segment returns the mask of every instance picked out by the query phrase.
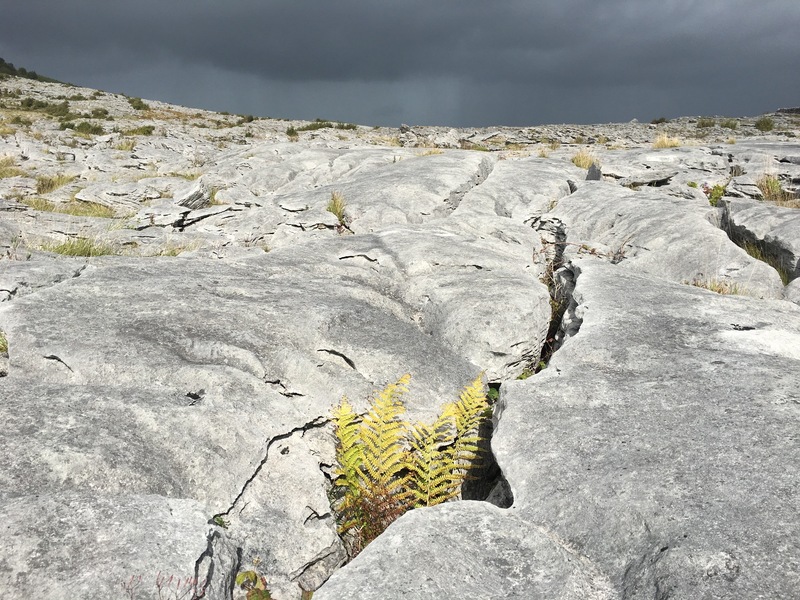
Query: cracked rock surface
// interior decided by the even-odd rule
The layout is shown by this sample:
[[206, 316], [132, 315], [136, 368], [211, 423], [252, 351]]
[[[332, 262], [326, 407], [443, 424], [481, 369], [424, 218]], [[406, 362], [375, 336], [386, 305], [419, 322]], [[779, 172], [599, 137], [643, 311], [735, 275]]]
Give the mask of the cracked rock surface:
[[[0, 111], [0, 157], [9, 167], [0, 181], [0, 331], [9, 348], [0, 354], [0, 532], [0, 598], [175, 598], [189, 586], [196, 597], [241, 600], [234, 576], [250, 569], [265, 577], [275, 600], [294, 600], [313, 590], [315, 599], [544, 598], [582, 599], [791, 597], [800, 586], [799, 468], [800, 268], [796, 208], [763, 202], [755, 185], [766, 171], [775, 176], [789, 198], [800, 180], [800, 149], [786, 133], [798, 129], [790, 115], [774, 115], [779, 133], [764, 135], [742, 118], [737, 132], [713, 130], [690, 144], [695, 121], [683, 118], [663, 125], [624, 124], [459, 130], [431, 127], [322, 129], [287, 138], [286, 122], [218, 114], [148, 101], [149, 110], [137, 111], [122, 96], [14, 78], [0, 82], [7, 108]], [[349, 564], [328, 499], [335, 451], [330, 412], [344, 394], [362, 412], [372, 392], [411, 372], [408, 418], [429, 420], [480, 372], [502, 391], [494, 413], [493, 451], [510, 492], [501, 503], [466, 501], [408, 512]], [[23, 96], [54, 103], [66, 93], [75, 112], [107, 111], [103, 135], [78, 136], [51, 117], [14, 106]], [[590, 174], [570, 160], [579, 149], [590, 150], [600, 164]], [[655, 149], [652, 142], [662, 133], [687, 139], [681, 148]], [[728, 186], [715, 207], [701, 190]], [[68, 242], [84, 242], [88, 255], [68, 255]], [[328, 209], [335, 194], [346, 201], [342, 215]], [[747, 254], [745, 241], [759, 244], [761, 256]], [[124, 132], [151, 125], [151, 135]]]

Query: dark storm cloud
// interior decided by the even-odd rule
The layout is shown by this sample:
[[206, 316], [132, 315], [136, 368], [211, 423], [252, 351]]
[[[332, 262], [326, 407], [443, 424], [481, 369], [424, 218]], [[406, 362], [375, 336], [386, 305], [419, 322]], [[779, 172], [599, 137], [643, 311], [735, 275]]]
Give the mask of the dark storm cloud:
[[[740, 0], [564, 0], [551, 2], [467, 0], [356, 1], [154, 0], [123, 2], [104, 0], [25, 0], [4, 9], [0, 29], [0, 56], [52, 76], [99, 87], [126, 84], [123, 91], [207, 107], [227, 99], [236, 105], [213, 107], [246, 113], [264, 101], [287, 116], [310, 116], [293, 113], [292, 108], [359, 121], [377, 119], [393, 124], [402, 119], [450, 124], [527, 123], [544, 120], [581, 122], [702, 113], [755, 114], [786, 104], [800, 104], [800, 79], [795, 74], [800, 58], [797, 25], [800, 21], [800, 3], [795, 0], [748, 1]], [[250, 96], [225, 94], [224, 87], [240, 85]], [[441, 97], [442, 107], [437, 111], [434, 95]]]

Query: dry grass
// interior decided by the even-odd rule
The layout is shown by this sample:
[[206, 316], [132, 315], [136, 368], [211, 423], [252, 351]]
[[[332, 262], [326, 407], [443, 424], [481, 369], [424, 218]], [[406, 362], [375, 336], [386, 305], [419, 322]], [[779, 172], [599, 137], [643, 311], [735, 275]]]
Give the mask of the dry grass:
[[757, 180], [756, 184], [761, 192], [764, 200], [788, 208], [800, 208], [800, 198], [796, 198], [790, 193], [784, 190], [779, 179], [775, 175], [765, 174]]
[[671, 137], [664, 133], [657, 137], [653, 145], [654, 148], [673, 148], [681, 146], [681, 142], [679, 138], [675, 137]]
[[590, 152], [582, 148], [579, 152], [574, 155], [572, 159], [572, 163], [579, 167], [584, 169], [588, 169], [593, 164], [597, 164], [597, 160], [595, 156]]
[[15, 159], [9, 156], [0, 157], [0, 179], [26, 175], [25, 171], [22, 170], [17, 167]]
[[784, 285], [788, 285], [790, 278], [789, 270], [786, 265], [781, 263], [777, 258], [767, 253], [763, 245], [758, 243], [744, 242], [741, 247], [753, 258], [769, 265], [777, 271]]
[[136, 143], [136, 139], [123, 139], [114, 146], [115, 150], [127, 151], [131, 151], [135, 149]]
[[54, 176], [37, 176], [36, 179], [37, 184], [36, 189], [38, 194], [45, 194], [51, 192], [72, 182], [77, 177], [63, 174], [58, 174]]
[[439, 155], [444, 153], [443, 150], [436, 148], [432, 148], [423, 152], [420, 156], [426, 156]]
[[726, 280], [715, 279], [696, 279], [691, 282], [691, 285], [698, 287], [723, 295], [741, 295], [746, 293], [745, 289], [740, 287], [738, 283]]
[[42, 250], [70, 256], [94, 257], [99, 256], [116, 254], [115, 250], [110, 246], [87, 238], [74, 238], [58, 244], [54, 243], [42, 245]]
[[18, 200], [24, 204], [35, 210], [47, 212], [52, 212], [76, 216], [106, 218], [113, 218], [115, 215], [115, 211], [107, 206], [91, 202], [72, 201], [68, 203], [54, 203], [39, 197], [29, 197]]
[[6, 336], [5, 336], [4, 332], [0, 331], [0, 354], [7, 354], [8, 350], [8, 344]]
[[346, 217], [345, 213], [346, 207], [346, 202], [342, 194], [336, 191], [333, 191], [330, 199], [326, 207], [327, 211], [335, 215], [342, 226], [346, 225]]

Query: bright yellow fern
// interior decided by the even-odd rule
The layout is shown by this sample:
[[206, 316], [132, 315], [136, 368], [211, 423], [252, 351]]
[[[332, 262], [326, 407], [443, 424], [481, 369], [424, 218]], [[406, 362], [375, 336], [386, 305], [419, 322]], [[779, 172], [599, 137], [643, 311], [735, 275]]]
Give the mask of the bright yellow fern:
[[337, 443], [336, 494], [340, 499], [334, 504], [339, 517], [339, 530], [349, 541], [352, 555], [356, 554], [398, 517], [412, 508], [435, 505], [458, 497], [468, 470], [475, 465], [480, 449], [479, 427], [488, 414], [488, 404], [481, 374], [463, 390], [458, 401], [445, 405], [440, 416], [430, 425], [421, 422], [411, 424], [401, 418], [406, 411], [400, 397], [407, 391], [411, 376], [407, 374], [378, 394], [363, 417], [357, 414], [345, 397], [333, 413]]

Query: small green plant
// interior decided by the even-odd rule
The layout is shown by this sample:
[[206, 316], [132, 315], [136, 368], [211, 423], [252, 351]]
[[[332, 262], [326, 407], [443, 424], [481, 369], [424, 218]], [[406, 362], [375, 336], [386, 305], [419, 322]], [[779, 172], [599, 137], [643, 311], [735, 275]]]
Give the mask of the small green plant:
[[580, 168], [587, 169], [593, 164], [597, 164], [597, 161], [593, 154], [587, 150], [581, 149], [574, 155], [571, 162]]
[[265, 577], [261, 576], [256, 572], [252, 570], [244, 571], [238, 573], [235, 579], [235, 585], [246, 591], [246, 600], [272, 600], [272, 597], [267, 587], [267, 581]]
[[712, 118], [701, 117], [697, 120], [696, 127], [699, 128], [711, 128], [716, 126], [716, 120]]
[[346, 216], [345, 212], [346, 208], [346, 202], [341, 192], [333, 191], [330, 199], [325, 209], [336, 216], [341, 226], [346, 226]]
[[155, 130], [155, 127], [151, 125], [144, 125], [142, 126], [122, 131], [122, 134], [128, 136], [134, 136], [139, 135], [144, 136], [148, 136], [152, 135]]
[[8, 342], [4, 332], [0, 330], [0, 354], [7, 354], [8, 352]]
[[686, 183], [688, 184], [687, 185], [692, 188], [698, 188], [698, 183], [694, 181], [690, 181]]
[[222, 515], [215, 515], [212, 520], [214, 524], [222, 528], [227, 529], [229, 526], [229, 521], [225, 520]]
[[480, 451], [479, 427], [490, 411], [481, 375], [465, 388], [456, 402], [445, 405], [439, 417], [431, 425], [423, 422], [410, 423], [402, 419], [405, 409], [401, 397], [406, 391], [411, 378], [408, 374], [388, 386], [374, 398], [367, 413], [360, 417], [345, 397], [333, 412], [337, 444], [336, 457], [338, 465], [335, 471], [334, 505], [338, 515], [339, 529], [349, 543], [351, 556], [356, 554], [402, 514], [415, 507], [432, 506], [458, 497], [468, 470], [474, 466]]
[[127, 99], [130, 105], [130, 106], [136, 110], [141, 111], [150, 110], [150, 106], [140, 98], [131, 97]]
[[293, 141], [297, 141], [297, 140], [299, 136], [298, 130], [293, 126], [289, 126], [286, 130], [286, 134], [292, 142]]
[[106, 255], [111, 255], [116, 253], [112, 247], [87, 238], [72, 238], [62, 243], [46, 244], [42, 246], [42, 250], [69, 256], [94, 257]]
[[713, 185], [715, 186], [711, 187], [704, 183], [702, 189], [708, 199], [711, 206], [716, 207], [720, 199], [722, 199], [724, 195], [727, 187], [720, 184]]
[[784, 192], [779, 179], [773, 175], [765, 174], [757, 180], [756, 184], [765, 200], [778, 201], [785, 199], [785, 192]]
[[739, 124], [737, 120], [735, 119], [724, 119], [720, 124], [721, 128], [726, 128], [731, 130], [735, 130], [737, 129]]
[[36, 179], [36, 190], [38, 194], [45, 194], [51, 192], [72, 182], [75, 178], [75, 176], [60, 174], [53, 176], [38, 176]]
[[681, 144], [680, 139], [675, 137], [671, 137], [666, 134], [662, 134], [658, 136], [653, 145], [653, 147], [657, 149], [664, 148], [670, 148], [679, 147]]
[[774, 121], [771, 117], [767, 116], [763, 116], [755, 121], [754, 126], [756, 129], [762, 132], [768, 132], [774, 130]]
[[0, 157], [0, 179], [19, 176], [23, 176], [27, 173], [17, 167], [15, 159], [9, 156]]
[[651, 120], [650, 123], [655, 125], [660, 124], [667, 123], [669, 122], [667, 118], [665, 117], [659, 117]]

